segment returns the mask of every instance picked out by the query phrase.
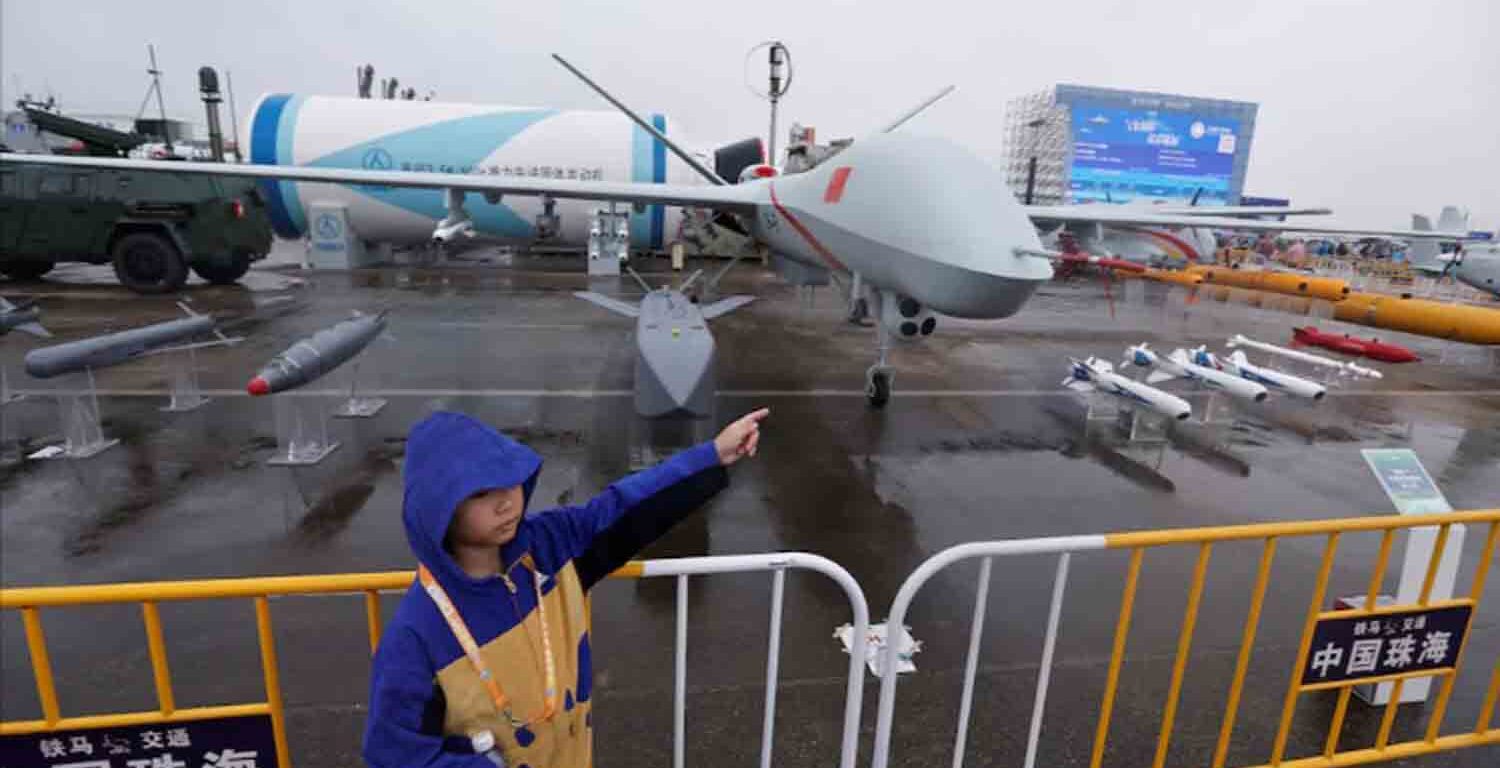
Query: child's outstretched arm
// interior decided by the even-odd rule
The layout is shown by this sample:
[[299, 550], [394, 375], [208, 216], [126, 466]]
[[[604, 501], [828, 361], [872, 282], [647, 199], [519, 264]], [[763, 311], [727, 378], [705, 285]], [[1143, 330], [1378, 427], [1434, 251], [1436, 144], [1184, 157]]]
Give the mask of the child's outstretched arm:
[[729, 484], [726, 467], [747, 456], [753, 456], [758, 448], [759, 422], [770, 413], [765, 408], [744, 416], [724, 429], [717, 438], [682, 452], [656, 466], [623, 478], [583, 505], [556, 511], [584, 588], [590, 588], [711, 498]]

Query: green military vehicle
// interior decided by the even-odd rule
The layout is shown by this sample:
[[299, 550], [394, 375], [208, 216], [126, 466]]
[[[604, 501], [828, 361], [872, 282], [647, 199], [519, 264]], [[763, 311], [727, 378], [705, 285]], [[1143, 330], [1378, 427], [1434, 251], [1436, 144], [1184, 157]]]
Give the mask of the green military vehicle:
[[0, 272], [14, 279], [38, 279], [60, 262], [111, 263], [120, 282], [140, 294], [178, 291], [186, 281], [189, 269], [213, 284], [232, 284], [269, 251], [273, 239], [263, 200], [253, 181], [166, 173], [83, 169], [6, 164], [0, 167]]
[[[266, 257], [273, 239], [263, 197], [252, 180], [167, 173], [31, 166], [8, 163], [0, 166], [0, 273], [18, 280], [38, 279], [60, 262], [111, 263], [120, 282], [139, 293], [170, 293], [183, 287], [190, 269], [211, 284], [232, 284], [245, 274], [252, 262]], [[28, 115], [41, 130], [78, 139], [91, 154], [117, 154], [147, 141], [143, 136], [118, 132], [24, 105]], [[163, 170], [170, 170], [170, 161], [163, 161]]]

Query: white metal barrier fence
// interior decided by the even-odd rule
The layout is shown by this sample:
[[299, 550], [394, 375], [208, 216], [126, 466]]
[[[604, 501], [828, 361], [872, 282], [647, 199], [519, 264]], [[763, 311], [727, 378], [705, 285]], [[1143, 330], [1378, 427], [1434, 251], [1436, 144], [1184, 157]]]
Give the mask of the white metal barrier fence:
[[[642, 561], [630, 564], [615, 573], [614, 578], [676, 577], [676, 621], [673, 767], [685, 768], [686, 676], [689, 577], [701, 575], [768, 571], [772, 573], [772, 593], [760, 764], [761, 768], [771, 768], [777, 688], [778, 683], [785, 574], [788, 569], [810, 570], [825, 575], [842, 588], [850, 603], [854, 638], [862, 638], [868, 634], [869, 614], [867, 602], [860, 586], [846, 570], [832, 561], [817, 555], [793, 552], [785, 553], [698, 557]], [[849, 660], [839, 764], [840, 768], [854, 768], [857, 752], [865, 660], [862, 653], [852, 652]]]

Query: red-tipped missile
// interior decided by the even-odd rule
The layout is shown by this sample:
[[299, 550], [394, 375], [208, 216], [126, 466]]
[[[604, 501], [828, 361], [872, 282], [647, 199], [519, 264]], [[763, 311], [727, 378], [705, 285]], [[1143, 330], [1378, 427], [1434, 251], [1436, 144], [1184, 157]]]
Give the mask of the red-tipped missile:
[[309, 383], [327, 374], [360, 352], [385, 329], [384, 313], [373, 316], [360, 316], [319, 331], [311, 337], [299, 341], [267, 363], [247, 385], [247, 391], [254, 396], [261, 396], [289, 390]]

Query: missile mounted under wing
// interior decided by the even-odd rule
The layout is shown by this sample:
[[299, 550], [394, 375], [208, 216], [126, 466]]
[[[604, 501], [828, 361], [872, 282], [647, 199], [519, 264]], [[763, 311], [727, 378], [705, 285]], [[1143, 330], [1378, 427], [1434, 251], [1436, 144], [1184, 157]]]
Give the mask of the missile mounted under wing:
[[682, 414], [700, 418], [710, 415], [715, 389], [714, 367], [716, 347], [708, 322], [753, 301], [753, 296], [731, 296], [703, 306], [684, 292], [697, 273], [679, 289], [663, 288], [652, 289], [642, 281], [647, 291], [638, 304], [631, 304], [593, 292], [576, 292], [577, 297], [618, 314], [636, 319], [635, 406], [639, 415], [648, 419]]
[[268, 362], [247, 385], [247, 392], [253, 396], [263, 396], [297, 388], [312, 382], [331, 372], [360, 352], [385, 330], [385, 311], [374, 315], [365, 315], [357, 313], [355, 317], [319, 331], [310, 337], [300, 340]]
[[1109, 362], [1091, 357], [1082, 361], [1070, 357], [1070, 375], [1061, 384], [1067, 388], [1080, 392], [1100, 391], [1131, 402], [1177, 421], [1184, 421], [1191, 417], [1191, 405], [1182, 398], [1116, 373]]
[[1148, 384], [1179, 378], [1184, 378], [1224, 392], [1237, 398], [1257, 402], [1264, 401], [1269, 394], [1265, 386], [1215, 369], [1194, 364], [1185, 349], [1177, 349], [1164, 359], [1148, 348], [1144, 343], [1127, 348], [1125, 361], [1139, 366], [1155, 368], [1147, 379]]

